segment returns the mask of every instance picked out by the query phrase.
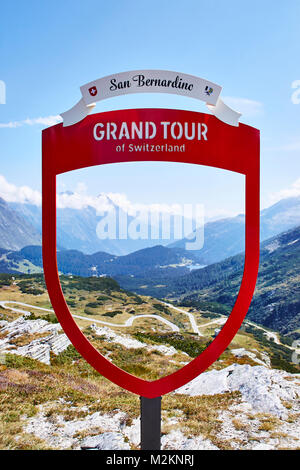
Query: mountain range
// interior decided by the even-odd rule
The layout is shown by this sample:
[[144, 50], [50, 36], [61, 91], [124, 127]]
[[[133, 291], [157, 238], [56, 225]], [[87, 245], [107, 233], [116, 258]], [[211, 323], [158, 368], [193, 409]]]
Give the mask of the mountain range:
[[[62, 208], [57, 210], [57, 235], [59, 248], [77, 250], [87, 254], [92, 254], [96, 252], [104, 252], [119, 256], [128, 254], [149, 247], [159, 245], [184, 249], [186, 242], [191, 240], [184, 239], [180, 240], [150, 239], [99, 239], [96, 232], [97, 226], [101, 218], [93, 207], [87, 207], [83, 209]], [[244, 215], [239, 215], [235, 217], [226, 218], [206, 223], [204, 227], [204, 245], [202, 249], [190, 251], [190, 256], [196, 257], [201, 265], [206, 265], [217, 262], [244, 251]], [[41, 208], [32, 204], [6, 203], [2, 200], [0, 207], [1, 220], [5, 219], [6, 225], [2, 224], [2, 230], [0, 230], [0, 247], [9, 250], [18, 250], [29, 245], [36, 245], [41, 243]], [[266, 209], [261, 211], [261, 237], [262, 241], [300, 224], [300, 196], [282, 200]], [[131, 222], [133, 218], [129, 217], [127, 222]], [[117, 211], [123, 210], [115, 206]]]
[[[300, 325], [300, 226], [261, 243], [259, 272], [255, 292], [247, 317], [257, 323], [278, 330], [283, 334], [292, 333], [299, 337]], [[176, 278], [176, 283], [172, 279], [168, 284], [168, 295], [178, 299], [183, 306], [196, 306], [202, 309], [208, 309], [223, 313], [230, 312], [234, 304], [242, 278], [244, 263], [244, 254], [228, 258], [220, 263], [213, 264], [202, 269], [193, 271], [189, 274]]]
[[[197, 268], [198, 260], [192, 252], [177, 248], [154, 246], [123, 256], [118, 256], [99, 251], [91, 256], [75, 250], [61, 250], [57, 252], [58, 265], [60, 272], [85, 277], [107, 275], [117, 280], [124, 289], [159, 298], [168, 298], [184, 306], [196, 307], [205, 311], [229, 314], [235, 301], [242, 278], [244, 263], [244, 254], [239, 254], [201, 268], [191, 270], [190, 268]], [[300, 226], [266, 240], [261, 245], [260, 266], [255, 294], [247, 316], [257, 323], [279, 331], [283, 334], [299, 335], [300, 329]], [[27, 273], [42, 272], [42, 254], [40, 246], [29, 246], [17, 251], [0, 249], [0, 272], [22, 272]]]
[[4, 199], [0, 198], [0, 247], [9, 250], [17, 250], [29, 244], [41, 244], [41, 232], [29, 222], [19, 213], [12, 208]]
[[[114, 211], [115, 217], [114, 223], [116, 224], [116, 238], [111, 238], [107, 237], [103, 230], [103, 238], [100, 238], [97, 233], [97, 229], [99, 222], [103, 221], [106, 214], [102, 214], [98, 213], [95, 207], [87, 206], [82, 209], [68, 208], [57, 208], [57, 240], [58, 246], [68, 249], [78, 250], [87, 254], [92, 254], [99, 251], [103, 251], [111, 253], [115, 255], [125, 255], [143, 248], [159, 245], [166, 245], [175, 240], [174, 235], [174, 221], [171, 216], [170, 225], [170, 239], [165, 239], [158, 235], [158, 238], [132, 238], [128, 237], [124, 239], [118, 236], [119, 232], [120, 221], [126, 217], [128, 228], [131, 223], [136, 221], [136, 218], [131, 215], [126, 214], [121, 207], [117, 205], [106, 195], [101, 194], [97, 197]], [[26, 203], [10, 203], [10, 207], [15, 211], [36, 229], [40, 234], [42, 230], [42, 214], [41, 207]], [[151, 224], [146, 222], [145, 227], [148, 234], [151, 234]], [[69, 191], [67, 195], [73, 195]], [[1, 245], [1, 238], [0, 241], [0, 246], [5, 247]], [[137, 234], [139, 229], [137, 226]]]
[[[192, 251], [197, 257], [200, 264], [208, 265], [216, 262], [244, 251], [244, 237], [245, 215], [238, 215], [238, 216], [215, 221], [205, 224], [204, 233], [205, 239], [203, 249]], [[260, 233], [261, 241], [263, 241], [300, 224], [300, 196], [283, 199], [268, 208], [261, 211], [260, 216]], [[188, 240], [182, 239], [167, 246], [174, 247], [183, 248]]]
[[[112, 255], [104, 252], [99, 252], [89, 255], [83, 253], [77, 250], [59, 250], [57, 254], [58, 268], [61, 273], [87, 277], [92, 276], [99, 276], [103, 275], [116, 277], [121, 276], [143, 278], [148, 276], [151, 278], [162, 278], [166, 275], [169, 277], [189, 272], [189, 265], [195, 266], [197, 261], [193, 254], [180, 248], [169, 248], [158, 245], [157, 246], [143, 249], [123, 256]], [[0, 250], [0, 272], [19, 272], [28, 273], [41, 272], [43, 267], [42, 258], [42, 250], [41, 246], [27, 246], [18, 251]]]

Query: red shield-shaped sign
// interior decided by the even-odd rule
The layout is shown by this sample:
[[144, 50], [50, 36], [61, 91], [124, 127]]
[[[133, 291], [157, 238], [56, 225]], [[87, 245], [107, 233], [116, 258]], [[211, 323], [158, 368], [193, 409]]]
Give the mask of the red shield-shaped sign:
[[[59, 321], [70, 340], [79, 352], [99, 373], [120, 386], [141, 396], [152, 398], [168, 393], [187, 383], [204, 371], [219, 357], [229, 344], [239, 329], [249, 307], [255, 287], [259, 262], [259, 130], [242, 124], [236, 127], [222, 122], [212, 115], [188, 111], [164, 109], [133, 109], [94, 114], [87, 117], [82, 121], [69, 127], [58, 124], [43, 131], [43, 257], [45, 278], [51, 302]], [[74, 321], [63, 295], [58, 274], [56, 252], [56, 176], [65, 172], [96, 165], [134, 161], [162, 161], [187, 163], [205, 165], [235, 172], [245, 175], [246, 182], [245, 201], [246, 212], [245, 227], [245, 265], [240, 290], [230, 316], [220, 332], [203, 353], [179, 370], [169, 375], [154, 381], [147, 381], [134, 376], [120, 369], [100, 354], [88, 340]], [[185, 124], [194, 124], [193, 137], [184, 133]], [[138, 127], [141, 132], [133, 134], [128, 130]], [[179, 151], [170, 151], [170, 146], [179, 145]], [[151, 128], [152, 132], [147, 134], [147, 123], [151, 123]]]

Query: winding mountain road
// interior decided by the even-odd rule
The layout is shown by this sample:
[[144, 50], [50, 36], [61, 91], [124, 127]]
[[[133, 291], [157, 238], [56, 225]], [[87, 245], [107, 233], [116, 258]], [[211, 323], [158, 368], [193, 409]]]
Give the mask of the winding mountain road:
[[[79, 315], [72, 314], [73, 317], [79, 319], [112, 327], [123, 328], [132, 326], [134, 321], [140, 318], [153, 318], [161, 322], [170, 327], [173, 332], [178, 332], [180, 331], [179, 327], [170, 321], [158, 315], [146, 314], [139, 315], [129, 318], [122, 324], [111, 323], [100, 320], [94, 319]], [[223, 316], [219, 318], [198, 326], [193, 314], [171, 304], [166, 302], [160, 301], [166, 306], [186, 315], [189, 319], [193, 332], [200, 336], [204, 336], [199, 330], [199, 328], [203, 328], [215, 324], [222, 325], [227, 321], [227, 317]], [[28, 315], [30, 312], [15, 307], [9, 306], [6, 304], [12, 304], [31, 309], [39, 310], [50, 313], [54, 313], [53, 310], [32, 305], [16, 301], [0, 301], [0, 305], [2, 308], [10, 310], [23, 315]], [[281, 343], [279, 336], [276, 332], [272, 332], [246, 319], [246, 323], [265, 332], [268, 338], [273, 338], [274, 342], [279, 345], [282, 345], [291, 350], [294, 351], [298, 349]]]
[[161, 300], [161, 304], [162, 303], [170, 308], [171, 308], [175, 310], [188, 316], [193, 332], [200, 336], [203, 336], [200, 332], [197, 325], [196, 321], [193, 314], [175, 306], [169, 303], [163, 302]]
[[[134, 321], [140, 318], [153, 318], [165, 324], [170, 327], [173, 332], [178, 332], [180, 331], [179, 327], [170, 321], [164, 318], [159, 315], [145, 314], [140, 315], [129, 318], [122, 324], [113, 323], [107, 322], [101, 320], [93, 319], [80, 315], [72, 314], [73, 317], [79, 319], [87, 321], [112, 327], [118, 327], [124, 328], [132, 326]], [[198, 326], [194, 317], [192, 313], [166, 302], [160, 302], [166, 306], [186, 315], [189, 319], [191, 326], [193, 332], [200, 336], [205, 336], [198, 329], [208, 326], [212, 324], [223, 324], [227, 321], [227, 317], [217, 319], [203, 325]], [[0, 301], [0, 306], [4, 308], [25, 315], [29, 312], [15, 307], [9, 306], [6, 304], [12, 304], [24, 307], [42, 311], [50, 313], [54, 313], [54, 311], [50, 309], [40, 307], [16, 301]]]
[[[153, 318], [165, 324], [170, 327], [173, 332], [179, 332], [178, 326], [166, 319], [158, 315], [144, 314], [146, 315], [140, 315], [127, 319], [124, 324], [111, 323], [74, 314], [72, 314], [73, 317], [79, 319], [91, 322], [92, 323], [96, 323], [114, 327], [131, 327], [134, 321], [140, 318]], [[13, 304], [18, 305], [29, 308], [51, 313], [55, 313], [53, 310], [40, 307], [20, 302], [14, 301], [0, 301], [0, 306], [5, 309], [8, 309], [15, 312], [24, 314], [28, 314], [30, 312], [6, 305], [9, 304]]]

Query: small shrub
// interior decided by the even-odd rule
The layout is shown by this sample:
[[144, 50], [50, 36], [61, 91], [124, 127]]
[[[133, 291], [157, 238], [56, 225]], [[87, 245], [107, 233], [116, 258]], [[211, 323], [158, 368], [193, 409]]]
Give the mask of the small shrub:
[[65, 350], [58, 355], [51, 359], [51, 364], [54, 365], [59, 365], [59, 366], [67, 364], [71, 364], [74, 362], [73, 361], [81, 359], [81, 355], [79, 353], [75, 348], [73, 345], [69, 345]]
[[110, 297], [103, 295], [99, 295], [101, 296], [98, 296], [96, 300], [101, 302], [102, 301], [110, 300]]
[[187, 353], [191, 357], [196, 357], [200, 354], [207, 348], [207, 343], [193, 337], [187, 337], [176, 333], [157, 335], [159, 334], [141, 333], [139, 332], [134, 334], [135, 337], [141, 341], [149, 340], [156, 343], [160, 343], [167, 344], [173, 347], [178, 350]]
[[102, 303], [98, 302], [90, 302], [86, 304], [86, 307], [91, 308], [96, 308], [102, 305]]
[[55, 314], [54, 313], [50, 313], [42, 316], [38, 316], [31, 312], [29, 316], [24, 317], [26, 321], [27, 320], [36, 320], [41, 319], [54, 324], [58, 323], [58, 320]]
[[103, 316], [111, 317], [112, 318], [117, 315], [120, 314], [124, 313], [120, 310], [114, 310], [116, 311], [112, 311], [104, 313]]

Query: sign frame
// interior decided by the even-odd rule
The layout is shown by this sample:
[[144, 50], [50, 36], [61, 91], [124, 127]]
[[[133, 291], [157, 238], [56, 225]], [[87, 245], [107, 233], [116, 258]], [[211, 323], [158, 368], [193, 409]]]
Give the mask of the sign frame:
[[[51, 303], [58, 318], [65, 332], [74, 346], [90, 365], [108, 379], [129, 391], [146, 398], [155, 398], [175, 390], [189, 382], [207, 369], [222, 353], [230, 343], [239, 329], [249, 308], [254, 291], [259, 267], [259, 219], [260, 213], [259, 194], [260, 190], [259, 175], [259, 130], [244, 124], [232, 127], [209, 114], [172, 109], [151, 109], [147, 108], [112, 111], [90, 115], [83, 120], [73, 125], [64, 127], [62, 123], [45, 129], [42, 134], [42, 150], [43, 154], [42, 179], [43, 257], [45, 279]], [[117, 367], [97, 351], [84, 335], [74, 320], [63, 295], [58, 272], [56, 250], [56, 176], [65, 172], [97, 165], [136, 161], [161, 161], [186, 163], [209, 166], [239, 173], [245, 175], [245, 259], [243, 276], [238, 295], [231, 313], [220, 332], [203, 352], [189, 363], [172, 374], [153, 381], [149, 381], [136, 377]], [[163, 121], [178, 122], [202, 122], [208, 127], [207, 140], [186, 141], [186, 152], [170, 152], [166, 151], [154, 152], [142, 151], [138, 154], [134, 152], [116, 152], [116, 140], [104, 140], [100, 142], [92, 137], [93, 128], [99, 122], [137, 122], [150, 121], [158, 124]], [[158, 135], [152, 140], [152, 145], [175, 144], [170, 140], [163, 140], [162, 135]]]

